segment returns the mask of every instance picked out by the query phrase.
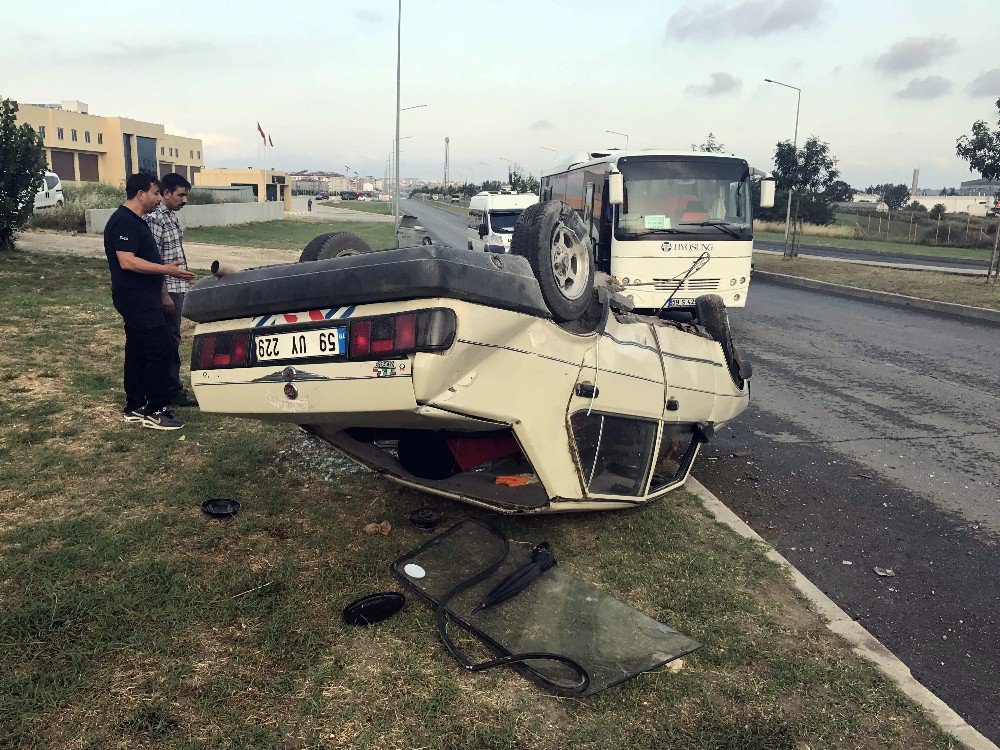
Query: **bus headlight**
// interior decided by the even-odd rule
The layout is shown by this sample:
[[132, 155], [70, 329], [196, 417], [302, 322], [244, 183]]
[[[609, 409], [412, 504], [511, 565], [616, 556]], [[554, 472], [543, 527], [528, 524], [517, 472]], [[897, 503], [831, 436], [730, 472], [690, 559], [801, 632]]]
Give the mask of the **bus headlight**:
[[734, 299], [735, 301], [739, 301], [741, 297], [742, 296], [738, 293], [734, 295]]
[[622, 284], [626, 286], [630, 284], [631, 283], [629, 277], [623, 277], [622, 282]]
[[733, 286], [734, 286], [737, 284], [737, 280], [734, 278], [733, 277], [730, 281], [730, 285]]
[[740, 283], [741, 285], [746, 283], [746, 277], [741, 277], [740, 279]]

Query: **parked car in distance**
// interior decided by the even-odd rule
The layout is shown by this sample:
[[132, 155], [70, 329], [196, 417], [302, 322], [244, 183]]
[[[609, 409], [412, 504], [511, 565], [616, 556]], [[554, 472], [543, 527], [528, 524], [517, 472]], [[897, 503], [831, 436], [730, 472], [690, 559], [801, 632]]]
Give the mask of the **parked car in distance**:
[[317, 201], [325, 201], [330, 199], [329, 194], [325, 193], [317, 193], [314, 198]]
[[44, 174], [44, 180], [42, 186], [36, 194], [34, 202], [34, 210], [63, 206], [64, 201], [64, 196], [60, 178], [56, 173], [47, 171]]

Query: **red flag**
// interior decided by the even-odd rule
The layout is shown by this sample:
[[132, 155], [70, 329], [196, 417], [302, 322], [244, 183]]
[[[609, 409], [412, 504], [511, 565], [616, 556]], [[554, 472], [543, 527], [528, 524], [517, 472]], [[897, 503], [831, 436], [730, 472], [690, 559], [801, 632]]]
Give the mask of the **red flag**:
[[257, 129], [263, 140], [264, 138], [265, 140], [265, 135], [263, 130], [262, 129], [260, 124], [258, 120], [257, 125]]
[[269, 134], [268, 137], [268, 141], [271, 147], [273, 147], [273, 141], [270, 136]]

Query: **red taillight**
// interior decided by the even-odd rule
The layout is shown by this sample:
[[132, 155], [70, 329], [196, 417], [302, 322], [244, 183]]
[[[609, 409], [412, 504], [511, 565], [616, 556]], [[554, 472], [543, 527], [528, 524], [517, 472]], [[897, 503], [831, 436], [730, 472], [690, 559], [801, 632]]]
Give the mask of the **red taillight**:
[[238, 367], [246, 366], [248, 362], [248, 353], [249, 335], [244, 333], [233, 335], [231, 353], [231, 366]]
[[360, 320], [352, 323], [350, 334], [350, 357], [366, 357], [370, 355], [371, 351], [371, 342], [372, 320]]
[[416, 343], [416, 315], [413, 313], [408, 313], [395, 316], [395, 330], [394, 334], [395, 348], [401, 351], [411, 351], [415, 349]]
[[395, 350], [394, 335], [394, 331], [395, 327], [394, 322], [395, 316], [381, 316], [373, 319], [371, 323], [371, 354], [389, 353]]
[[249, 357], [249, 333], [222, 333], [205, 335], [197, 337], [194, 348], [192, 360], [192, 369], [209, 369], [247, 366]]
[[215, 336], [203, 336], [200, 341], [198, 361], [198, 369], [209, 369], [213, 367], [214, 353], [216, 338]]

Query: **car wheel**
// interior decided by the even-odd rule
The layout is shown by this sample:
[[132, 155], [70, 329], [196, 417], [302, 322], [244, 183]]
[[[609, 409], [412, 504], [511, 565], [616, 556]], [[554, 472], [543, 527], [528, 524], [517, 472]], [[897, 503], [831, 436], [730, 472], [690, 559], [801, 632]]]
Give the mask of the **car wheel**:
[[57, 208], [61, 208], [63, 205], [63, 201], [61, 200], [57, 200], [55, 204], [56, 209]]
[[696, 299], [696, 322], [704, 328], [711, 337], [721, 345], [728, 370], [734, 383], [741, 391], [744, 387], [746, 381], [752, 374], [752, 369], [749, 363], [742, 361], [734, 344], [725, 305], [720, 295], [702, 295]]
[[432, 238], [428, 236], [424, 236], [422, 239], [422, 244], [425, 245], [429, 245], [433, 244], [433, 242]]
[[446, 441], [432, 432], [403, 436], [398, 440], [397, 453], [400, 464], [412, 475], [425, 479], [441, 480], [453, 476], [461, 471]]
[[373, 248], [362, 238], [354, 234], [346, 232], [333, 232], [318, 236], [309, 242], [300, 255], [299, 262], [322, 260], [374, 252]]
[[557, 322], [569, 322], [581, 316], [590, 303], [594, 287], [595, 267], [585, 226], [571, 207], [563, 201], [547, 201], [532, 205], [522, 212], [514, 229], [510, 252], [525, 257], [531, 265], [548, 308]]

